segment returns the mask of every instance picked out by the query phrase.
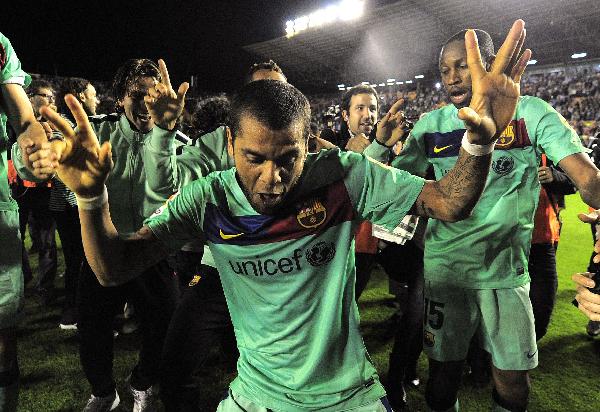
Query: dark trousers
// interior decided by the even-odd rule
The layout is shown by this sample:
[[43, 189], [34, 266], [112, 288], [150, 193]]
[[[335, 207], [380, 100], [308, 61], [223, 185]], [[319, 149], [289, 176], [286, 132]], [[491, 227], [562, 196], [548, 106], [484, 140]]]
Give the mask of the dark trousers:
[[[183, 251], [183, 261], [189, 264], [188, 268], [178, 267], [178, 276], [193, 279], [184, 288], [181, 300], [172, 318], [165, 342], [161, 364], [160, 385], [160, 395], [167, 412], [198, 412], [202, 410], [199, 406], [199, 389], [193, 375], [199, 373], [213, 347], [221, 346], [233, 368], [239, 355], [237, 351], [234, 333], [219, 275], [215, 268], [190, 261]], [[201, 276], [194, 279], [193, 274]]]
[[53, 288], [57, 269], [57, 254], [55, 238], [55, 222], [49, 209], [50, 188], [28, 188], [17, 200], [19, 207], [19, 219], [21, 235], [23, 240], [22, 249], [23, 272], [26, 284], [32, 278], [32, 274], [27, 251], [24, 246], [25, 230], [30, 217], [33, 225], [35, 225], [35, 231], [39, 242], [38, 247], [39, 252], [38, 278], [35, 287], [39, 290], [44, 289], [48, 290]]
[[403, 245], [391, 244], [380, 253], [378, 260], [390, 278], [406, 284], [406, 294], [401, 306], [402, 315], [396, 328], [393, 347], [390, 356], [388, 378], [390, 388], [397, 386], [407, 377], [416, 377], [416, 368], [418, 359], [422, 350], [424, 298], [423, 299], [424, 286], [423, 251], [410, 241]]
[[529, 296], [532, 304], [535, 321], [536, 339], [539, 341], [547, 332], [548, 327], [553, 309], [555, 304], [558, 281], [556, 267], [556, 250], [554, 245], [550, 243], [546, 243], [540, 244], [536, 243], [531, 245], [528, 268], [531, 279]]
[[405, 295], [402, 304], [402, 315], [396, 327], [394, 344], [390, 357], [388, 380], [391, 388], [402, 383], [405, 375], [415, 375], [417, 362], [422, 349], [423, 323], [424, 300], [423, 296], [424, 286], [423, 251], [416, 246], [414, 242], [410, 241], [403, 245], [399, 245], [391, 243], [377, 255], [362, 254], [356, 253], [357, 276], [355, 293], [357, 299], [365, 288], [370, 278], [373, 265], [376, 261], [381, 265], [389, 277], [407, 286]]
[[92, 393], [96, 396], [106, 396], [115, 390], [115, 382], [112, 375], [113, 353], [113, 320], [116, 314], [122, 312], [126, 301], [133, 303], [140, 321], [142, 342], [138, 362], [131, 374], [131, 386], [138, 390], [145, 390], [158, 381], [160, 358], [168, 326], [177, 301], [177, 291], [176, 280], [171, 269], [165, 260], [154, 266], [135, 279], [116, 287], [102, 287], [85, 260], [79, 283], [78, 308], [79, 318], [78, 327], [80, 338], [80, 359], [83, 370], [92, 388]]
[[81, 229], [77, 206], [67, 206], [64, 211], [54, 211], [52, 212], [61, 241], [65, 264], [65, 273], [64, 277], [65, 291], [65, 296], [64, 309], [75, 309], [76, 301], [77, 287], [84, 259], [84, 253], [81, 236]]

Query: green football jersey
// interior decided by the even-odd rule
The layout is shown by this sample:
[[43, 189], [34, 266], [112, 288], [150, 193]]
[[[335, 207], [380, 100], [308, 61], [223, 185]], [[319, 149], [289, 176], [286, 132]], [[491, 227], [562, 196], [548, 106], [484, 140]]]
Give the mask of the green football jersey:
[[[528, 272], [528, 261], [534, 216], [538, 203], [540, 187], [537, 170], [544, 152], [555, 165], [567, 156], [584, 151], [579, 138], [562, 116], [547, 103], [536, 97], [522, 96], [519, 100], [514, 118], [498, 140], [492, 159], [492, 165], [483, 194], [469, 218], [459, 222], [449, 223], [430, 219], [426, 233], [424, 262], [426, 279], [447, 282], [466, 288], [479, 289], [513, 288], [526, 283], [530, 280]], [[463, 122], [457, 117], [458, 110], [452, 104], [429, 113], [416, 123], [401, 154], [393, 161], [392, 166], [423, 176], [431, 165], [438, 181], [455, 165], [465, 130]]]
[[[7, 38], [0, 32], [0, 84], [19, 84], [26, 87], [31, 81], [30, 76], [21, 69], [21, 64], [8, 38]], [[17, 210], [17, 203], [11, 198], [7, 174], [7, 162], [8, 138], [6, 129], [7, 123], [7, 117], [2, 107], [0, 105], [0, 210]]]
[[146, 222], [158, 239], [175, 249], [194, 238], [205, 238], [211, 250], [221, 278], [239, 348], [238, 375], [231, 385], [232, 390], [260, 405], [274, 410], [301, 411], [311, 409], [342, 411], [374, 401], [386, 395], [362, 341], [359, 329], [359, 315], [355, 299], [354, 231], [361, 220], [368, 219], [389, 229], [395, 228], [413, 205], [424, 184], [424, 179], [386, 166], [355, 153], [342, 153], [335, 149], [308, 156], [302, 176], [287, 202], [276, 215], [261, 215], [252, 208], [237, 181], [235, 168], [210, 174], [184, 187]]

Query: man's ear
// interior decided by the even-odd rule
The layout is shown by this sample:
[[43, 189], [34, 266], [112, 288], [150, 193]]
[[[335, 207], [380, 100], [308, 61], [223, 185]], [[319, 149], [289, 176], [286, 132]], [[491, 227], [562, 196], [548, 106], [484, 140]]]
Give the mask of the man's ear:
[[231, 130], [227, 125], [225, 128], [227, 140], [227, 149], [228, 155], [232, 158], [234, 158], [233, 141], [233, 137], [232, 135]]
[[348, 122], [348, 112], [346, 110], [342, 110], [342, 117], [345, 122]]
[[86, 98], [83, 92], [81, 92], [77, 94], [77, 97], [80, 102], [82, 102], [86, 100]]

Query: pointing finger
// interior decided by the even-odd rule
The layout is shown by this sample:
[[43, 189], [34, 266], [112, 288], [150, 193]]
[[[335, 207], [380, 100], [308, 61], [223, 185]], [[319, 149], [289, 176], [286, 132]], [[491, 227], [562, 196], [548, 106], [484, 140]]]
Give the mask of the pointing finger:
[[524, 20], [518, 19], [513, 24], [507, 36], [499, 50], [496, 57], [492, 63], [491, 72], [495, 74], [500, 74], [505, 71], [523, 34], [524, 26]]
[[177, 98], [180, 102], [181, 101], [185, 99], [185, 96], [189, 88], [189, 83], [185, 82], [179, 86], [179, 88], [177, 94]]
[[75, 133], [69, 123], [57, 113], [52, 109], [48, 106], [44, 106], [39, 109], [41, 115], [51, 123], [51, 125], [66, 137], [72, 137]]
[[172, 88], [168, 71], [167, 67], [163, 59], [159, 59], [158, 61], [159, 69], [161, 76], [161, 81], [168, 89]]
[[481, 78], [485, 73], [485, 68], [482, 62], [481, 54], [479, 49], [478, 40], [474, 30], [468, 30], [465, 34], [465, 44], [467, 56], [467, 64], [472, 77]]

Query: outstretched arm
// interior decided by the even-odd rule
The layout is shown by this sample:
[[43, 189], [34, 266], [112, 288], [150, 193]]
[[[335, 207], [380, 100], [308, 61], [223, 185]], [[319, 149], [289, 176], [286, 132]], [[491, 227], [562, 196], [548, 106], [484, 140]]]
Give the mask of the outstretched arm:
[[491, 155], [495, 142], [514, 116], [520, 92], [519, 82], [531, 55], [530, 49], [520, 53], [525, 37], [524, 21], [518, 19], [513, 25], [489, 70], [485, 68], [481, 58], [476, 36], [473, 30], [466, 31], [465, 40], [468, 66], [472, 81], [472, 98], [469, 106], [459, 110], [458, 116], [464, 123], [467, 130], [456, 164], [443, 178], [436, 182], [427, 182], [416, 201], [411, 213], [447, 221], [455, 221], [464, 219], [470, 215], [485, 186], [490, 165]]
[[105, 142], [101, 147], [81, 105], [72, 95], [66, 95], [65, 100], [77, 123], [77, 133], [73, 130], [67, 121], [48, 107], [41, 108], [41, 113], [66, 137], [61, 147], [54, 146], [58, 160], [57, 172], [60, 179], [77, 195], [83, 243], [87, 260], [102, 285], [106, 286], [122, 284], [139, 275], [147, 268], [164, 258], [167, 254], [166, 248], [155, 238], [147, 227], [143, 227], [137, 233], [123, 237], [119, 235], [110, 218], [105, 182], [112, 167], [111, 143]]

